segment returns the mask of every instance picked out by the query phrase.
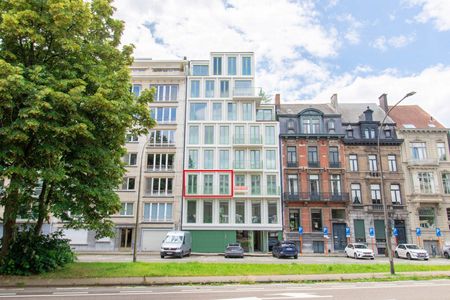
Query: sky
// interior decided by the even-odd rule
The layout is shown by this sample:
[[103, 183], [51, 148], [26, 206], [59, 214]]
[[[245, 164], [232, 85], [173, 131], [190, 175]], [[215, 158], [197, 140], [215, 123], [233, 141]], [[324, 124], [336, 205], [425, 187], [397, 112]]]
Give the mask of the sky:
[[281, 94], [282, 102], [306, 101], [329, 102], [331, 95], [337, 93], [339, 102], [378, 102], [378, 96], [387, 93], [389, 104], [393, 104], [413, 90], [415, 95], [406, 99], [402, 104], [418, 104], [447, 127], [450, 127], [450, 0], [300, 0], [296, 1], [278, 0], [114, 0], [113, 5], [117, 8], [115, 16], [126, 23], [122, 43], [135, 45], [134, 58], [180, 59], [185, 56], [189, 59], [209, 59], [209, 52], [234, 51], [254, 51], [256, 63], [256, 86], [263, 88], [268, 95]]

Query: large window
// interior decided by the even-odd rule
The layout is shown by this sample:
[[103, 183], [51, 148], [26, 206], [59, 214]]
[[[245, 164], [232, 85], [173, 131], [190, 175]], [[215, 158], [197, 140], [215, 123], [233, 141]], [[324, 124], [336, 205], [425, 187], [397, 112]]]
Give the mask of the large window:
[[208, 65], [193, 65], [193, 71], [192, 75], [195, 76], [208, 76], [209, 70], [208, 71], [209, 67]]
[[126, 141], [127, 143], [138, 142], [138, 137], [137, 135], [128, 133], [127, 135], [126, 133]]
[[207, 195], [209, 194], [213, 194], [213, 175], [211, 174], [204, 174], [203, 179], [203, 194]]
[[173, 191], [173, 178], [163, 178], [153, 177], [151, 178], [147, 178], [146, 181], [146, 187], [145, 194], [149, 196], [163, 196], [172, 195]]
[[244, 144], [245, 142], [245, 135], [244, 126], [235, 126], [234, 129], [235, 133], [234, 134], [234, 144]]
[[135, 177], [124, 177], [122, 182], [121, 189], [122, 190], [134, 190], [135, 188]]
[[261, 193], [261, 176], [259, 175], [251, 175], [251, 194], [254, 195], [260, 195]]
[[443, 172], [442, 177], [443, 190], [445, 194], [450, 194], [450, 173], [444, 173]]
[[154, 130], [150, 131], [150, 136], [148, 146], [153, 147], [157, 147], [174, 146], [175, 144], [175, 137], [174, 139], [175, 134], [175, 130]]
[[302, 122], [302, 129], [303, 133], [310, 134], [315, 134], [320, 133], [320, 121], [321, 121], [319, 117], [303, 117]]
[[219, 194], [224, 195], [230, 194], [230, 176], [227, 174], [220, 174], [219, 177]]
[[398, 205], [402, 203], [401, 198], [400, 185], [398, 184], [391, 184], [390, 189], [391, 195], [391, 199], [393, 204], [397, 204]]
[[200, 81], [198, 80], [191, 80], [191, 98], [199, 98], [200, 96]]
[[188, 168], [191, 169], [197, 169], [198, 167], [198, 150], [194, 149], [190, 149], [188, 153]]
[[171, 222], [172, 220], [172, 212], [173, 210], [172, 203], [145, 203], [144, 206], [144, 221], [149, 222]]
[[227, 120], [230, 121], [236, 121], [237, 119], [237, 104], [235, 103], [228, 103], [227, 106]]
[[415, 160], [423, 160], [427, 158], [426, 145], [426, 143], [422, 142], [416, 142], [410, 144], [412, 158]]
[[311, 167], [319, 167], [318, 155], [318, 151], [316, 146], [308, 146], [308, 166]]
[[150, 171], [162, 171], [173, 170], [174, 162], [174, 154], [148, 154], [147, 157], [147, 170]]
[[381, 194], [380, 185], [378, 184], [371, 184], [370, 186], [371, 196], [372, 204], [381, 204]]
[[127, 153], [123, 158], [125, 165], [130, 166], [136, 166], [137, 164], [137, 153]]
[[220, 201], [219, 204], [219, 223], [229, 223], [229, 202], [227, 201]]
[[377, 156], [375, 155], [368, 155], [369, 171], [374, 172], [376, 172], [378, 169], [377, 160]]
[[276, 151], [274, 150], [266, 150], [266, 169], [276, 169]]
[[242, 75], [251, 75], [251, 57], [242, 57]]
[[230, 135], [229, 130], [229, 126], [220, 126], [219, 143], [219, 144], [223, 145], [227, 145], [231, 142], [229, 141]]
[[419, 211], [419, 221], [420, 227], [425, 228], [434, 228], [435, 226], [435, 209], [432, 207], [421, 207], [423, 208], [419, 208], [418, 213]]
[[222, 103], [213, 103], [212, 120], [217, 121], [223, 120], [222, 119]]
[[289, 167], [289, 164], [296, 164], [297, 162], [297, 156], [296, 147], [294, 146], [288, 146], [287, 149], [287, 162]]
[[319, 175], [314, 174], [310, 174], [309, 176], [309, 180], [310, 194], [311, 199], [317, 199], [319, 196], [320, 191], [319, 182]]
[[190, 120], [193, 121], [197, 121], [206, 120], [206, 110], [207, 104], [205, 103], [190, 103]]
[[289, 227], [291, 232], [297, 232], [300, 225], [300, 210], [298, 209], [289, 209]]
[[267, 175], [267, 195], [276, 195], [277, 193], [277, 184], [276, 175]]
[[235, 186], [238, 187], [247, 187], [246, 184], [246, 180], [244, 179], [246, 179], [245, 175], [240, 174], [236, 174], [235, 177]]
[[271, 109], [257, 109], [256, 120], [259, 121], [269, 121], [273, 120], [273, 116], [272, 111]]
[[222, 75], [222, 57], [213, 57], [213, 75]]
[[252, 223], [255, 224], [260, 224], [261, 222], [261, 202], [258, 201], [258, 202], [255, 201], [251, 203], [252, 211], [251, 209], [252, 215]]
[[164, 84], [160, 84], [156, 85], [152, 85], [149, 87], [154, 88], [155, 88], [155, 92], [154, 99], [156, 102], [167, 101], [176, 101], [178, 96], [178, 85], [176, 85], [170, 84], [172, 85]]
[[439, 142], [436, 144], [438, 157], [439, 161], [445, 161], [446, 159], [446, 150], [445, 143], [443, 142]]
[[351, 186], [351, 199], [353, 204], [362, 204], [361, 189], [361, 185], [358, 183], [352, 183]]
[[395, 155], [388, 155], [388, 161], [389, 171], [393, 172], [397, 172], [397, 168], [396, 157]]
[[268, 201], [268, 223], [271, 224], [276, 224], [278, 221], [277, 204], [277, 202], [274, 202], [270, 201], [269, 203]]
[[236, 75], [236, 57], [228, 57], [228, 75]]
[[296, 174], [289, 174], [288, 177], [288, 194], [291, 195], [298, 195], [298, 175]]
[[172, 123], [176, 121], [176, 108], [174, 107], [153, 107], [155, 108], [151, 108], [151, 117], [159, 123]]
[[245, 167], [245, 151], [243, 150], [235, 150], [234, 164], [234, 168], [237, 169], [244, 169]]
[[321, 209], [311, 209], [311, 217], [312, 227], [312, 231], [319, 232], [320, 232], [323, 230], [322, 219], [322, 213]]
[[434, 181], [433, 174], [429, 172], [419, 172], [418, 175], [418, 177], [420, 192], [426, 194], [430, 194], [435, 192], [434, 185]]
[[219, 168], [222, 169], [229, 169], [230, 165], [229, 164], [229, 150], [219, 150]]
[[133, 203], [121, 203], [121, 207], [120, 212], [119, 211], [120, 216], [132, 216], [133, 214]]
[[261, 159], [260, 150], [250, 150], [250, 169], [261, 169], [262, 167], [262, 163]]
[[213, 80], [206, 80], [205, 83], [205, 98], [212, 98], [214, 97], [214, 93], [215, 81]]
[[204, 129], [205, 130], [204, 133], [205, 133], [204, 138], [204, 144], [214, 144], [214, 126], [205, 126]]
[[356, 154], [352, 154], [350, 155], [349, 156], [349, 163], [350, 171], [356, 172], [357, 170], [358, 172], [358, 158]]
[[211, 224], [212, 223], [213, 213], [213, 202], [211, 201], [205, 201], [207, 200], [203, 201], [203, 223], [207, 224]]
[[275, 145], [275, 127], [273, 126], [266, 126], [265, 129], [265, 144], [268, 145]]
[[245, 202], [243, 201], [236, 201], [235, 204], [235, 223], [240, 224], [246, 223], [245, 222]]
[[135, 96], [140, 96], [142, 88], [142, 86], [138, 84], [133, 84], [132, 90]]
[[252, 120], [253, 112], [253, 107], [251, 103], [244, 103], [242, 104], [243, 114], [243, 120], [246, 121], [250, 121]]
[[331, 174], [330, 177], [331, 188], [331, 192], [332, 196], [336, 197], [341, 196], [341, 178], [339, 174]]
[[194, 145], [200, 144], [199, 143], [199, 126], [190, 126], [189, 129], [189, 144]]
[[198, 175], [194, 174], [189, 174], [188, 177], [188, 186], [187, 193], [190, 194], [197, 194], [198, 190], [197, 189], [197, 181]]
[[250, 126], [250, 143], [253, 144], [261, 144], [262, 140], [261, 142], [260, 127], [258, 126]]
[[187, 203], [187, 223], [196, 223], [197, 217], [197, 205], [196, 201], [190, 200], [188, 200]]
[[229, 96], [229, 81], [227, 80], [221, 80], [220, 83], [220, 97], [223, 98], [228, 98]]
[[204, 150], [204, 156], [203, 165], [204, 169], [213, 169], [214, 167], [214, 150], [211, 150], [207, 149], [209, 150]]
[[331, 168], [336, 167], [336, 168], [340, 167], [339, 158], [339, 154], [338, 147], [332, 146], [333, 147], [329, 147], [329, 163]]

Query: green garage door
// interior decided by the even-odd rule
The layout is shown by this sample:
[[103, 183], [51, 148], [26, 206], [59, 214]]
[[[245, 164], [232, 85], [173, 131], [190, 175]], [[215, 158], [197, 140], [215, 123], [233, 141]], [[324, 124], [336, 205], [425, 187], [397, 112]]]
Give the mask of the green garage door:
[[218, 231], [196, 230], [190, 230], [192, 237], [192, 252], [211, 253], [220, 253], [224, 252], [225, 248], [228, 243], [232, 243], [236, 242], [236, 231]]

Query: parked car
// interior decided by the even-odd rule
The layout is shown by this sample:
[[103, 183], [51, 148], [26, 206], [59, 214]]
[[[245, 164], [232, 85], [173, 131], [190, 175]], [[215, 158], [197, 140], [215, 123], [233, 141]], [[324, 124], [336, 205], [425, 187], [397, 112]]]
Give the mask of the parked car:
[[294, 242], [288, 241], [279, 241], [273, 246], [272, 251], [272, 256], [280, 258], [281, 257], [294, 257], [296, 260], [298, 257], [298, 251]]
[[429, 255], [427, 251], [425, 249], [421, 249], [421, 248], [414, 244], [400, 244], [396, 247], [395, 252], [395, 258], [419, 259], [429, 260]]
[[354, 243], [352, 244], [348, 244], [345, 249], [346, 256], [348, 257], [352, 257], [356, 259], [361, 258], [370, 258], [372, 261], [374, 258], [374, 252], [365, 245], [366, 244], [360, 243]]
[[166, 256], [173, 256], [181, 258], [185, 256], [189, 256], [191, 253], [192, 241], [191, 237], [191, 233], [187, 231], [171, 231], [167, 233], [167, 234], [161, 245], [160, 253], [160, 257], [163, 258]]
[[450, 244], [448, 244], [444, 246], [443, 249], [443, 254], [445, 258], [449, 259], [450, 257]]
[[225, 250], [224, 255], [225, 258], [230, 258], [234, 257], [239, 258], [244, 258], [244, 250], [241, 246], [240, 243], [232, 243], [228, 244]]

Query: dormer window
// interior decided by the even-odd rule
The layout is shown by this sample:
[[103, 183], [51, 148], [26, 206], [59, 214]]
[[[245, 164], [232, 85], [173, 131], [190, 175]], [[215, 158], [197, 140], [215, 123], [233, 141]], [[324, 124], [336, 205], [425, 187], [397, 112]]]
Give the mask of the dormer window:
[[329, 120], [328, 123], [328, 129], [329, 133], [335, 133], [335, 121], [333, 120]]
[[303, 133], [312, 134], [319, 133], [320, 131], [320, 119], [316, 117], [312, 117], [308, 116], [303, 118], [302, 125]]
[[290, 119], [287, 124], [288, 133], [295, 133], [295, 124], [294, 120]]
[[364, 131], [364, 138], [367, 139], [374, 139], [375, 137], [375, 129], [373, 128], [365, 128]]
[[353, 130], [353, 129], [351, 125], [348, 125], [346, 129], [346, 132], [347, 138], [352, 138], [354, 137]]
[[392, 136], [392, 132], [390, 127], [388, 126], [390, 125], [386, 125], [383, 130], [384, 132], [385, 137], [387, 138], [391, 138]]

